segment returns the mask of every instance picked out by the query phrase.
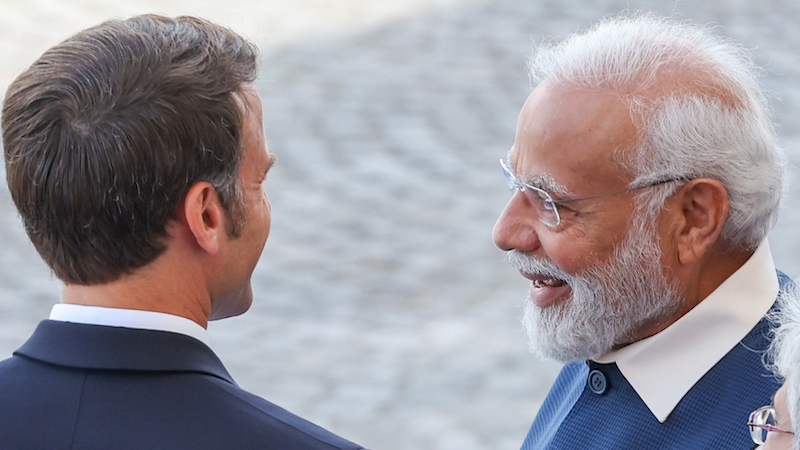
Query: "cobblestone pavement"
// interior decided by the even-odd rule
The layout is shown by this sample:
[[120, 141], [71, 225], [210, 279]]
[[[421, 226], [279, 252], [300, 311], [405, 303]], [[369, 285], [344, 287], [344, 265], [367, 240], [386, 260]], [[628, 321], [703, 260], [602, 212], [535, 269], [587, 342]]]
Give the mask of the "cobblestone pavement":
[[[529, 356], [519, 321], [527, 283], [505, 264], [490, 240], [490, 230], [508, 195], [496, 162], [513, 143], [516, 116], [529, 91], [524, 61], [533, 45], [547, 36], [562, 37], [600, 17], [630, 6], [721, 25], [721, 32], [744, 42], [767, 68], [765, 82], [780, 98], [774, 101], [783, 143], [796, 167], [800, 153], [800, 82], [800, 34], [797, 30], [800, 8], [795, 0], [699, 2], [563, 0], [429, 1], [396, 2], [360, 0], [279, 2], [195, 1], [190, 8], [174, 2], [20, 1], [0, 0], [0, 80], [5, 84], [43, 50], [73, 32], [106, 18], [151, 10], [204, 15], [244, 31], [264, 49], [260, 90], [264, 99], [266, 136], [279, 161], [267, 184], [273, 205], [273, 231], [253, 280], [257, 299], [250, 313], [210, 325], [213, 346], [241, 385], [356, 442], [377, 449], [517, 449], [559, 366]], [[0, 299], [0, 353], [7, 355], [23, 342], [58, 297], [59, 287], [27, 243], [4, 186], [0, 194]], [[771, 237], [778, 266], [794, 276], [800, 272], [798, 187], [791, 185], [781, 220]], [[798, 169], [790, 168], [790, 183]]]

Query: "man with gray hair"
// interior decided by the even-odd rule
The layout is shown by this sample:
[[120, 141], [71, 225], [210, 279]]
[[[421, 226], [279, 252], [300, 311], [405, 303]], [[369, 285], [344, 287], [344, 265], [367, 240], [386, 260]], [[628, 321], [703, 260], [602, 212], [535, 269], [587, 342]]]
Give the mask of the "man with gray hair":
[[610, 18], [561, 42], [542, 45], [531, 60], [532, 78], [538, 83], [521, 111], [514, 147], [501, 165], [513, 195], [494, 227], [493, 240], [531, 285], [523, 319], [534, 353], [566, 363], [533, 423], [522, 449], [624, 449], [753, 448], [743, 422], [751, 411], [767, 402], [778, 386], [762, 363], [771, 324], [764, 318], [789, 279], [775, 270], [766, 236], [776, 220], [785, 164], [755, 65], [742, 47], [700, 26], [645, 14]]
[[771, 367], [778, 378], [785, 381], [775, 394], [771, 402], [753, 411], [748, 418], [748, 427], [754, 443], [764, 447], [758, 447], [763, 450], [800, 450], [800, 433], [795, 433], [795, 430], [800, 430], [800, 310], [800, 288], [795, 284], [783, 291], [778, 299], [777, 312], [774, 316], [774, 320], [777, 324], [770, 350], [770, 355], [774, 361]]

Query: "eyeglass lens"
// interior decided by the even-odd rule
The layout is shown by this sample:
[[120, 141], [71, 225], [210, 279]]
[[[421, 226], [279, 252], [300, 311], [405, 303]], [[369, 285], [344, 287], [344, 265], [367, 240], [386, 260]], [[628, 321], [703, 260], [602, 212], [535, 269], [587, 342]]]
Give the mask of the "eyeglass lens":
[[559, 225], [560, 221], [556, 206], [549, 193], [541, 189], [520, 182], [516, 175], [512, 172], [502, 160], [500, 162], [507, 184], [512, 193], [518, 190], [524, 194], [536, 211], [541, 222], [550, 227], [555, 227]]
[[[757, 425], [765, 425], [776, 426], [775, 413], [773, 407], [763, 407], [753, 412], [749, 422]], [[764, 444], [767, 438], [768, 432], [767, 430], [758, 426], [750, 425], [750, 432], [753, 440], [756, 444], [760, 445]]]

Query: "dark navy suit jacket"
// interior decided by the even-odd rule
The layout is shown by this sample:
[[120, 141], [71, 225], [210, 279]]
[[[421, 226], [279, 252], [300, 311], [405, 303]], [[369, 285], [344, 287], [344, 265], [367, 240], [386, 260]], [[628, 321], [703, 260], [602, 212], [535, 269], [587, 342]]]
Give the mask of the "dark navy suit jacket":
[[41, 322], [33, 335], [10, 359], [0, 362], [0, 449], [87, 450], [137, 449], [148, 450], [214, 449], [235, 450], [324, 450], [361, 448], [238, 387], [210, 348], [196, 339], [176, 333], [79, 324], [46, 320]]

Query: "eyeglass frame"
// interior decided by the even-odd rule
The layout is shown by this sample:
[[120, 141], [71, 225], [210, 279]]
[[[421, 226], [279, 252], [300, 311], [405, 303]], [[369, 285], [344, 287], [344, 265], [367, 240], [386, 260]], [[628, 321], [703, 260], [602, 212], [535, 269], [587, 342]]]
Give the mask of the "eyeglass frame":
[[747, 425], [748, 425], [751, 437], [754, 443], [758, 445], [763, 445], [766, 440], [761, 438], [761, 432], [756, 430], [763, 430], [767, 432], [776, 432], [794, 435], [793, 431], [786, 430], [764, 423], [759, 423], [755, 420], [765, 412], [769, 415], [770, 413], [774, 418], [776, 415], [774, 406], [770, 405], [766, 405], [757, 409], [750, 414]]
[[572, 199], [554, 200], [550, 193], [545, 190], [521, 181], [514, 171], [510, 169], [503, 159], [499, 160], [509, 189], [513, 192], [515, 191], [524, 192], [529, 189], [537, 193], [542, 201], [544, 205], [553, 205], [549, 207], [545, 207], [545, 210], [552, 211], [556, 219], [555, 224], [550, 224], [543, 219], [541, 214], [539, 214], [539, 219], [542, 223], [551, 228], [557, 228], [561, 223], [561, 218], [557, 206], [563, 204], [599, 198], [633, 191], [646, 188], [653, 187], [672, 182], [681, 181], [690, 181], [694, 178], [684, 177], [674, 177], [658, 181], [645, 185], [602, 194]]

